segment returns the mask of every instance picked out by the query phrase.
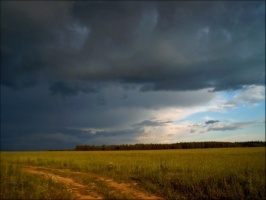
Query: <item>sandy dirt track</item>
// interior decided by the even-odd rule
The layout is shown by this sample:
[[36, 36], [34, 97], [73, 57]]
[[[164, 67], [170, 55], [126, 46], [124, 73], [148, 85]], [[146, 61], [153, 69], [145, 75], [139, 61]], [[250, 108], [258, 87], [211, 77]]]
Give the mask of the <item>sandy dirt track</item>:
[[[112, 188], [119, 191], [124, 194], [129, 194], [135, 198], [133, 199], [152, 200], [163, 200], [163, 198], [153, 195], [147, 193], [139, 190], [134, 187], [134, 183], [119, 183], [110, 178], [99, 176], [95, 174], [84, 173], [80, 172], [75, 172], [68, 169], [55, 169], [38, 167], [30, 166], [26, 166], [28, 167], [24, 167], [24, 170], [29, 173], [33, 174], [40, 175], [51, 178], [55, 181], [63, 184], [68, 187], [69, 190], [73, 193], [74, 193], [77, 198], [77, 199], [84, 200], [90, 200], [105, 199], [99, 194], [97, 194], [95, 189], [96, 185], [92, 183], [93, 187], [90, 185], [85, 185], [74, 180], [72, 178], [66, 177], [61, 174], [76, 174], [83, 175], [96, 177], [97, 181], [102, 181]], [[60, 172], [60, 175], [54, 173], [59, 172]], [[42, 169], [44, 169], [47, 171], [42, 171]]]

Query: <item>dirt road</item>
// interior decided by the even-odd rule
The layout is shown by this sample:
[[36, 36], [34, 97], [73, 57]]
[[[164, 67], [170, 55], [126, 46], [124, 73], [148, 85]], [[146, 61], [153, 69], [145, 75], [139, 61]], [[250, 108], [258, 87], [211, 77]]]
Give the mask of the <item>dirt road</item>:
[[[86, 200], [108, 199], [108, 197], [106, 198], [102, 191], [104, 184], [108, 189], [108, 194], [116, 193], [120, 193], [124, 197], [128, 197], [131, 199], [155, 200], [163, 200], [163, 198], [153, 195], [147, 193], [139, 190], [135, 187], [136, 183], [119, 183], [112, 179], [94, 174], [85, 173], [72, 171], [68, 169], [55, 169], [39, 167], [28, 166], [24, 168], [26, 172], [34, 174], [51, 178], [55, 181], [63, 184], [68, 187], [71, 192], [74, 193], [77, 199]], [[82, 183], [78, 177], [89, 180], [91, 181], [86, 184]], [[105, 191], [106, 194], [106, 188]]]

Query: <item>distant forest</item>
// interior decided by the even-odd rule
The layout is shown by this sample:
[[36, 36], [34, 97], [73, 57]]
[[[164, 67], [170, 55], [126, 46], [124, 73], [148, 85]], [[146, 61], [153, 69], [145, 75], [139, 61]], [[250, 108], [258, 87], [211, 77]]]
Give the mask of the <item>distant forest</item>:
[[246, 142], [185, 142], [169, 144], [133, 144], [111, 145], [103, 145], [99, 146], [91, 145], [80, 145], [76, 146], [74, 150], [77, 151], [108, 151], [129, 150], [153, 150], [174, 149], [186, 149], [207, 148], [219, 148], [240, 147], [264, 147], [266, 146], [266, 142], [260, 141], [250, 141]]

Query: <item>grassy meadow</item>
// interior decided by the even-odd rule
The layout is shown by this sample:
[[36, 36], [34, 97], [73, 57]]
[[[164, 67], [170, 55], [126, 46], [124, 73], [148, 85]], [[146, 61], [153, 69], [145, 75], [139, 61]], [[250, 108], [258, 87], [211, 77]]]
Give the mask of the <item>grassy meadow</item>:
[[[95, 151], [91, 152], [65, 151], [29, 152], [1, 152], [1, 187], [0, 194], [1, 199], [75, 199], [75, 197], [64, 185], [54, 182], [51, 178], [29, 174], [23, 170], [23, 166], [40, 166], [53, 169], [68, 169], [72, 171], [88, 173], [111, 178], [118, 181], [137, 183], [139, 188], [166, 199], [256, 199], [265, 199], [265, 147], [255, 147], [253, 148], [232, 148], [198, 149], [160, 150], [146, 151]], [[105, 199], [124, 199], [128, 197], [112, 196], [105, 190]], [[85, 184], [89, 184], [89, 179], [85, 180], [79, 180]], [[104, 186], [99, 186], [99, 193], [103, 192]]]

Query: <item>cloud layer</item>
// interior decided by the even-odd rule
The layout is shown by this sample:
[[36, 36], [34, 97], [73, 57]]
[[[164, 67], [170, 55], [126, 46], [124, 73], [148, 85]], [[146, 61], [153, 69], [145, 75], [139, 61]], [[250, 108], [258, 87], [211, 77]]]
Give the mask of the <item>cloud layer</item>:
[[[1, 149], [25, 149], [72, 148], [77, 144], [86, 143], [90, 144], [152, 142], [173, 142], [183, 140], [202, 139], [200, 133], [215, 133], [246, 130], [262, 115], [260, 110], [253, 118], [237, 121], [226, 121], [222, 115], [229, 117], [230, 113], [246, 108], [251, 109], [263, 108], [262, 103], [265, 99], [265, 2], [260, 1], [250, 2], [223, 2], [143, 1], [102, 1], [2, 1], [1, 6]], [[190, 119], [202, 113], [212, 114], [217, 112], [221, 115], [206, 119]]]
[[3, 2], [1, 8], [1, 59], [2, 63], [1, 74], [1, 84], [15, 88], [21, 88], [34, 85], [44, 80], [49, 80], [52, 93], [58, 93], [68, 95], [95, 90], [90, 88], [86, 89], [78, 83], [82, 80], [88, 85], [94, 85], [100, 82], [116, 82], [140, 85], [142, 91], [159, 90], [176, 90], [180, 91], [210, 88], [221, 90], [241, 88], [245, 85], [264, 85], [265, 73], [261, 73], [264, 67], [264, 61], [265, 25], [264, 20], [265, 8], [263, 2], [141, 2], [23, 2]]

